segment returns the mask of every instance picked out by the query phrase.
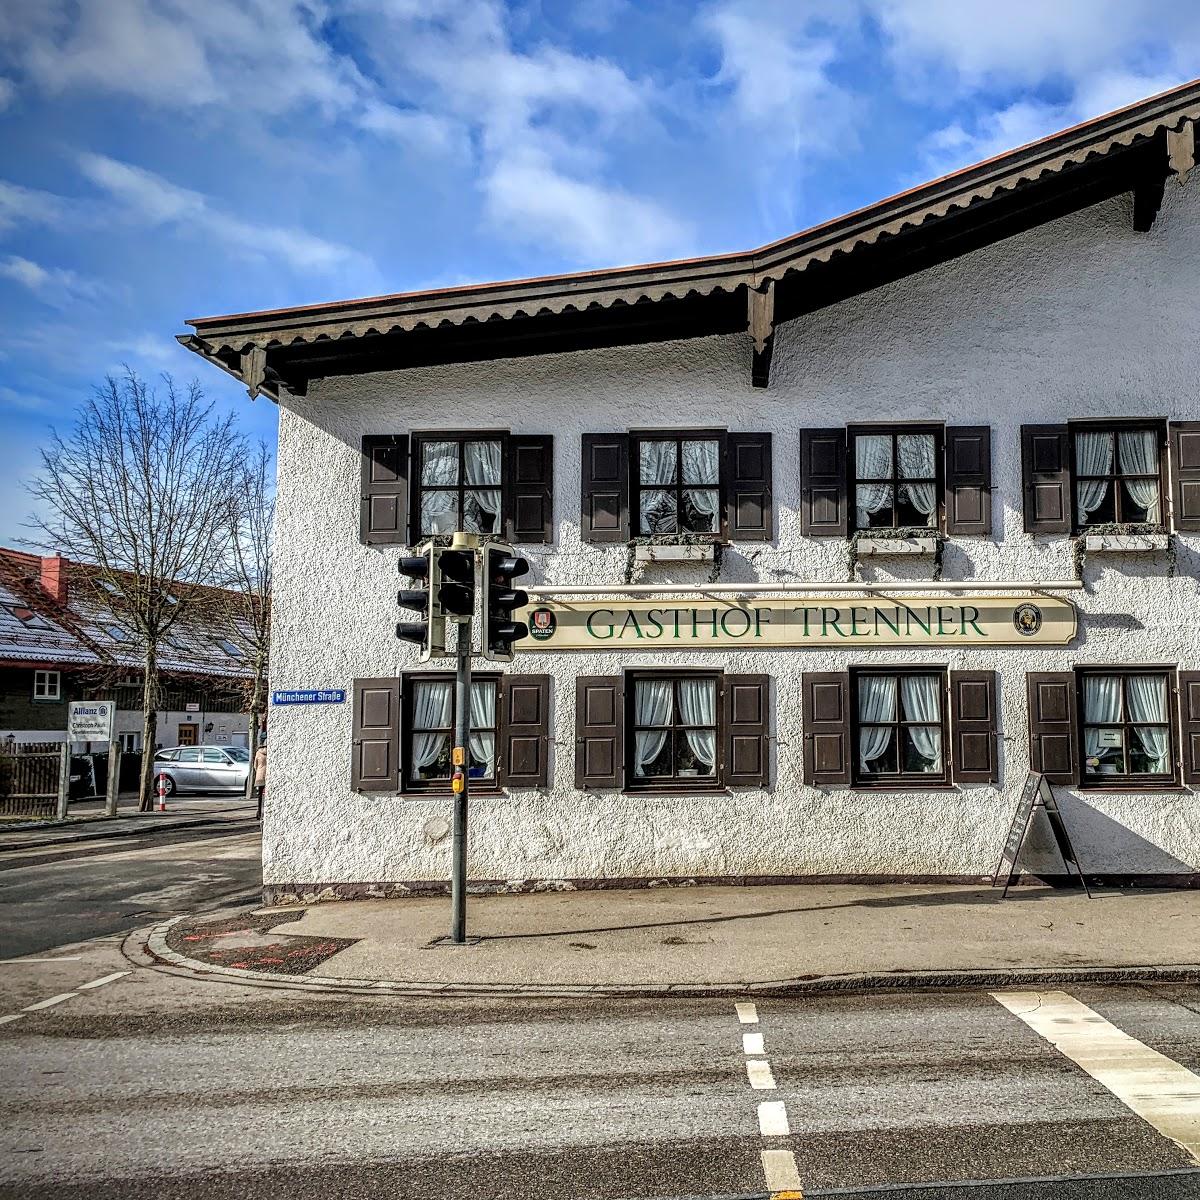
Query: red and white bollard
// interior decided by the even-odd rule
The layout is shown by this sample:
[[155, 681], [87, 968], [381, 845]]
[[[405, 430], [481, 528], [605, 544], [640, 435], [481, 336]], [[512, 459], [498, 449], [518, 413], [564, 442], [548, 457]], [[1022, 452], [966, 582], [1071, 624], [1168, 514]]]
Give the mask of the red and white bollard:
[[158, 778], [158, 801], [157, 812], [164, 813], [167, 811], [166, 806], [166, 800], [167, 792], [165, 775], [160, 774]]

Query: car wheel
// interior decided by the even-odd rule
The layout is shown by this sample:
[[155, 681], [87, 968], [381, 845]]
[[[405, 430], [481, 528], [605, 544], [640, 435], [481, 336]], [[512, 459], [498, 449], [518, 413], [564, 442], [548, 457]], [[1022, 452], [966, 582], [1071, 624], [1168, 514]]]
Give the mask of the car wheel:
[[167, 797], [171, 797], [175, 795], [177, 790], [175, 781], [172, 777], [164, 773], [159, 775], [156, 781], [156, 791], [161, 783]]

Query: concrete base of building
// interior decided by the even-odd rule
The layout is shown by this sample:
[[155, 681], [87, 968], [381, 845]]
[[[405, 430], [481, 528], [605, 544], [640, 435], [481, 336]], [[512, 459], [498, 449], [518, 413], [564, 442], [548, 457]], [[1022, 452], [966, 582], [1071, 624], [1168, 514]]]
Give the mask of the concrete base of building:
[[[471, 880], [467, 888], [470, 895], [513, 895], [560, 891], [621, 890], [644, 888], [684, 888], [702, 886], [726, 886], [735, 887], [824, 884], [893, 885], [991, 885], [992, 875], [893, 875], [832, 874], [783, 876], [702, 876], [671, 878], [592, 878], [496, 880]], [[451, 889], [447, 880], [418, 880], [399, 882], [293, 882], [264, 884], [263, 893], [264, 906], [301, 905], [329, 902], [448, 895]], [[1200, 872], [1157, 874], [1088, 874], [1089, 887], [1105, 889], [1200, 889]], [[1020, 874], [1013, 886], [1048, 886], [1054, 888], [1079, 888], [1078, 875], [1050, 874]]]

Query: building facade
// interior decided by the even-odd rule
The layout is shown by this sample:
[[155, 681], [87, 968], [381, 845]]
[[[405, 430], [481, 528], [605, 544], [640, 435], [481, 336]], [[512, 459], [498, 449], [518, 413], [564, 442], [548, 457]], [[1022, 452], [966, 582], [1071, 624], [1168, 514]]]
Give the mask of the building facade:
[[[397, 561], [407, 546], [456, 527], [510, 537], [530, 563], [532, 635], [502, 669], [478, 661], [472, 698], [470, 879], [497, 889], [757, 878], [983, 878], [995, 871], [1028, 770], [1053, 782], [1085, 871], [1119, 881], [1195, 884], [1200, 874], [1200, 403], [1194, 386], [1200, 364], [1200, 193], [1191, 171], [1200, 86], [1190, 85], [746, 256], [202, 321], [184, 343], [280, 402], [273, 676], [278, 688], [346, 688], [346, 704], [290, 707], [273, 715], [271, 785], [264, 823], [264, 876], [269, 895], [380, 895], [445, 885], [450, 865], [449, 747], [453, 700], [447, 673], [395, 638]], [[1035, 831], [1021, 861], [1031, 872], [1063, 873], [1054, 845]]]

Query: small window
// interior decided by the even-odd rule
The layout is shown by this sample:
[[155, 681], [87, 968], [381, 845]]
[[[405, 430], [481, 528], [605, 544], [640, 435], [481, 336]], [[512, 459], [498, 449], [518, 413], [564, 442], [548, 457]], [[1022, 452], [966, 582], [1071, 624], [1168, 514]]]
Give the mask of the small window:
[[1171, 677], [1168, 672], [1126, 671], [1079, 671], [1081, 709], [1083, 784], [1097, 786], [1124, 786], [1174, 782], [1175, 775], [1171, 709]]
[[61, 697], [61, 672], [54, 670], [34, 670], [33, 699], [37, 701], [59, 701]]
[[854, 704], [855, 782], [864, 785], [919, 785], [946, 780], [945, 673], [915, 669], [899, 671], [862, 670], [853, 674], [855, 693]]
[[[452, 772], [451, 755], [455, 725], [455, 685], [452, 678], [439, 676], [411, 677], [411, 703], [406, 732], [406, 790], [446, 790]], [[472, 679], [468, 769], [469, 780], [494, 785], [496, 781], [497, 705], [498, 682], [494, 679]]]
[[[128, 753], [136, 752], [140, 748], [141, 734], [133, 730], [133, 732], [120, 732], [117, 736], [120, 745], [123, 752]], [[169, 755], [164, 754], [154, 756], [157, 758], [167, 758]]]
[[719, 534], [721, 527], [721, 440], [715, 437], [691, 436], [655, 436], [636, 436], [634, 443], [636, 494], [636, 534], [644, 536], [684, 533]]
[[940, 505], [941, 487], [939, 471], [941, 432], [898, 427], [890, 430], [854, 431], [851, 436], [852, 491], [856, 529], [883, 528], [939, 528], [941, 523]]
[[110, 580], [98, 579], [99, 586], [110, 595], [119, 597], [123, 595], [122, 591], [114, 584]]
[[1072, 431], [1073, 443], [1074, 495], [1076, 523], [1079, 528], [1109, 523], [1163, 524], [1161, 457], [1162, 430], [1154, 427], [1077, 428]]
[[720, 710], [717, 676], [713, 675], [687, 674], [663, 675], [637, 674], [632, 677], [633, 703], [627, 705], [626, 715], [629, 726], [627, 777], [630, 788], [679, 788], [716, 787], [718, 779], [718, 747], [720, 743]]
[[228, 640], [220, 640], [215, 644], [232, 658], [243, 659], [245, 655], [242, 649], [236, 644]]
[[188, 748], [181, 748], [177, 752], [175, 761], [183, 763], [191, 763], [195, 764], [200, 762], [201, 750], [197, 747], [192, 747]]
[[108, 625], [103, 628], [113, 640], [119, 642], [124, 642], [128, 640], [128, 635], [126, 631], [115, 625]]
[[418, 484], [417, 489], [418, 532], [421, 537], [462, 531], [478, 534], [500, 533], [504, 489], [503, 442], [500, 438], [482, 439], [456, 435], [452, 438], [417, 439]]
[[51, 624], [31, 609], [24, 606], [18, 605], [14, 606], [7, 606], [9, 611], [27, 628], [43, 630], [48, 630], [54, 628]]
[[203, 749], [202, 762], [213, 764], [228, 765], [229, 760], [222, 750], [216, 747], [207, 747]]

